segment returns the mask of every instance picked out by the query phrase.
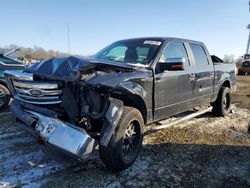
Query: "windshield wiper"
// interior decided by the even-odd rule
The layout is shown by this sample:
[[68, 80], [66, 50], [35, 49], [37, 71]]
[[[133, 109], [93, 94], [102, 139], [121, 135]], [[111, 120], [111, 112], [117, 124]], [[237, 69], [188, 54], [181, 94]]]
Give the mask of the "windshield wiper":
[[146, 64], [136, 63], [128, 63], [126, 64], [131, 65], [141, 67], [148, 67], [150, 66]]

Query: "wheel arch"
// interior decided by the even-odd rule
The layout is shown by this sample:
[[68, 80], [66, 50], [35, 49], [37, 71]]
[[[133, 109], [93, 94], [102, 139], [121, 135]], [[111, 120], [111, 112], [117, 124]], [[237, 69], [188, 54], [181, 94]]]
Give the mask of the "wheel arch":
[[220, 88], [220, 89], [224, 86], [229, 88], [230, 90], [231, 88], [231, 84], [229, 80], [225, 80], [222, 84]]
[[120, 100], [123, 101], [124, 105], [127, 106], [133, 107], [137, 109], [141, 112], [144, 122], [144, 124], [147, 124], [148, 119], [147, 114], [147, 108], [146, 104], [144, 100], [141, 96], [135, 94], [129, 93], [115, 94], [117, 93], [111, 93], [111, 96]]
[[231, 91], [232, 85], [229, 79], [227, 78], [223, 78], [225, 79], [221, 80], [215, 88], [214, 94], [211, 102], [212, 103], [216, 101], [218, 97], [219, 93], [220, 92], [222, 87], [228, 87]]

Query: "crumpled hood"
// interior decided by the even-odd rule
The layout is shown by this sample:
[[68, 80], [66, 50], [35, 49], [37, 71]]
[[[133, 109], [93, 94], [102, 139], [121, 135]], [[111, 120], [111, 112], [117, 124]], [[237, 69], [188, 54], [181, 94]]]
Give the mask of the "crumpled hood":
[[128, 70], [126, 71], [131, 70], [135, 67], [134, 66], [125, 64], [121, 64], [113, 62], [96, 60], [92, 59], [83, 58], [70, 56], [71, 57], [59, 58], [55, 58], [49, 59], [33, 65], [26, 68], [25, 71], [33, 73], [34, 75], [49, 79], [56, 80], [73, 81], [77, 80], [80, 76], [82, 71], [90, 69], [101, 66], [106, 67], [114, 68], [114, 70]]

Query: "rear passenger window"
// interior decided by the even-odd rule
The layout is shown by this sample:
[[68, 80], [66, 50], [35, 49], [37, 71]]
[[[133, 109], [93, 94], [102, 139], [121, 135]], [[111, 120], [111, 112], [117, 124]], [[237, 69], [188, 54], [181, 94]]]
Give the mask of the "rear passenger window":
[[209, 64], [208, 61], [206, 54], [202, 46], [197, 44], [190, 44], [190, 46], [192, 50], [194, 57], [194, 58], [196, 65], [207, 65]]

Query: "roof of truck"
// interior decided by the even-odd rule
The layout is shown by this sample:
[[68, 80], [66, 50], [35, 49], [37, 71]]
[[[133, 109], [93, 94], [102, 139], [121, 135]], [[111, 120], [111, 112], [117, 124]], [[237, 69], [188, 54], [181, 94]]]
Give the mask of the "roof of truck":
[[170, 37], [140, 37], [138, 38], [131, 38], [120, 40], [119, 41], [119, 42], [123, 41], [134, 40], [147, 40], [158, 41], [162, 42], [168, 40], [179, 40], [188, 42], [203, 43], [198, 41], [193, 40], [180, 38]]

